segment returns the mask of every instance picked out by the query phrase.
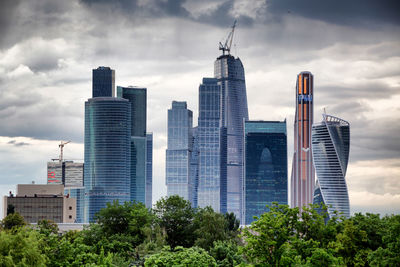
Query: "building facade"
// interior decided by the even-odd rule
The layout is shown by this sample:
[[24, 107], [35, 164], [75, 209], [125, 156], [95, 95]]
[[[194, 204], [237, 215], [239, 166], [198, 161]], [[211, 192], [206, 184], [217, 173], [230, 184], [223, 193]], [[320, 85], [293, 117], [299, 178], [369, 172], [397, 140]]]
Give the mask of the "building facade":
[[239, 58], [234, 58], [231, 54], [219, 56], [214, 64], [214, 75], [220, 88], [221, 92], [220, 113], [221, 127], [225, 128], [226, 132], [225, 138], [227, 145], [226, 153], [227, 169], [227, 198], [227, 212], [234, 212], [238, 219], [242, 219], [242, 215], [243, 161], [243, 147], [244, 143], [243, 136], [243, 121], [248, 119], [248, 111], [246, 89], [244, 69], [242, 62]]
[[84, 212], [85, 204], [84, 206], [85, 196], [85, 189], [82, 185], [81, 187], [65, 187], [64, 190], [64, 195], [69, 197], [70, 198], [76, 199], [76, 217], [74, 223], [83, 223], [84, 221]]
[[312, 160], [311, 137], [311, 132], [313, 121], [313, 75], [309, 72], [302, 72], [297, 76], [296, 87], [296, 110], [294, 122], [294, 152], [292, 164], [291, 187], [291, 191], [290, 195], [291, 201], [291, 207], [299, 207], [301, 211], [303, 207], [313, 203], [313, 197], [315, 178], [315, 171]]
[[102, 208], [106, 207], [106, 203], [118, 200], [121, 204], [126, 201], [130, 201], [131, 175], [131, 105], [129, 101], [121, 98], [105, 97], [96, 97], [88, 100], [85, 104], [85, 135], [84, 158], [85, 162], [84, 169], [85, 203], [85, 222], [93, 222], [95, 214]]
[[244, 153], [245, 164], [244, 165], [244, 200], [243, 207], [245, 219], [243, 223], [247, 225], [254, 221], [254, 216], [259, 216], [269, 210], [266, 205], [271, 206], [272, 202], [276, 202], [287, 205], [288, 201], [288, 184], [287, 161], [287, 142], [286, 121], [246, 121], [244, 129], [245, 146]]
[[221, 104], [222, 98], [221, 91], [221, 86], [216, 78], [203, 78], [203, 82], [199, 87], [199, 112], [197, 132], [198, 152], [198, 177], [197, 200], [198, 207], [202, 207], [211, 206], [217, 212], [225, 213], [227, 210], [226, 163], [226, 129], [221, 126]]
[[47, 184], [42, 185], [36, 184], [26, 184], [28, 185], [19, 184], [17, 187], [17, 192], [16, 196], [11, 195], [3, 197], [3, 205], [4, 217], [7, 216], [7, 211], [10, 206], [23, 217], [26, 222], [31, 223], [36, 223], [42, 220], [50, 220], [56, 223], [72, 223], [76, 221], [76, 199], [63, 194], [64, 187], [63, 185]]
[[146, 202], [145, 204], [147, 208], [152, 208], [152, 190], [153, 170], [153, 133], [149, 132], [151, 133], [146, 133]]
[[115, 71], [108, 67], [104, 67], [102, 66], [92, 70], [92, 97], [115, 97]]
[[54, 162], [47, 162], [47, 175], [48, 173], [47, 182], [49, 184], [62, 184], [68, 187], [76, 187], [83, 186], [83, 169], [84, 163], [78, 163], [71, 161], [65, 161], [61, 163], [58, 161]]
[[323, 203], [327, 206], [329, 218], [335, 216], [335, 210], [341, 216], [350, 217], [350, 208], [348, 192], [345, 178], [346, 174], [349, 157], [350, 139], [350, 126], [348, 122], [334, 116], [323, 114], [323, 121], [318, 124], [314, 124], [312, 128], [312, 142], [313, 160], [318, 179], [317, 180], [314, 195], [314, 204], [319, 204]]

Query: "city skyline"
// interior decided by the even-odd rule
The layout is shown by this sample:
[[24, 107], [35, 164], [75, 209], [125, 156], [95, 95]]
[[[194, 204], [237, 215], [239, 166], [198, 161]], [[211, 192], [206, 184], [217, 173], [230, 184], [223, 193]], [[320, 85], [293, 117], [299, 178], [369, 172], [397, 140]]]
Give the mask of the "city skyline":
[[400, 87], [400, 72], [397, 67], [400, 62], [400, 21], [396, 13], [399, 9], [398, 2], [355, 1], [339, 4], [335, 1], [324, 3], [308, 0], [303, 5], [313, 5], [313, 13], [295, 1], [254, 1], [251, 5], [243, 1], [214, 1], [150, 2], [142, 1], [136, 6], [125, 1], [109, 3], [92, 1], [78, 1], [58, 2], [43, 0], [25, 2], [5, 1], [1, 4], [0, 32], [4, 37], [0, 42], [0, 90], [1, 94], [0, 169], [0, 192], [4, 195], [17, 184], [34, 182], [46, 183], [46, 162], [58, 155], [59, 140], [72, 140], [64, 149], [65, 159], [83, 159], [84, 102], [91, 96], [91, 70], [100, 66], [108, 66], [116, 71], [115, 85], [136, 85], [148, 88], [148, 129], [154, 132], [153, 202], [166, 194], [165, 180], [166, 112], [172, 100], [187, 101], [194, 118], [198, 117], [197, 91], [201, 78], [214, 76], [210, 66], [219, 54], [217, 42], [224, 40], [234, 19], [239, 20], [231, 53], [241, 59], [245, 67], [250, 120], [288, 120], [288, 169], [290, 173], [293, 152], [294, 80], [298, 73], [306, 70], [313, 73], [315, 94], [314, 119], [319, 118], [325, 106], [328, 113], [348, 120], [352, 126], [352, 143], [346, 180], [348, 184], [351, 212], [366, 211], [383, 213], [400, 212], [400, 138], [396, 133], [400, 131]]

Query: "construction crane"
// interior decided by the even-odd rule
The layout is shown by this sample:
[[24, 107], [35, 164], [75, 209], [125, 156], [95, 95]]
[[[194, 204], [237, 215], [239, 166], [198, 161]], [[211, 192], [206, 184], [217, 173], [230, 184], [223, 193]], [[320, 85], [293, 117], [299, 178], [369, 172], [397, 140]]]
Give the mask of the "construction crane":
[[236, 26], [236, 22], [238, 22], [235, 20], [231, 31], [228, 36], [224, 44], [223, 45], [220, 41], [219, 44], [219, 50], [221, 50], [223, 51], [223, 55], [225, 55], [225, 51], [227, 51], [229, 55], [230, 53], [230, 52], [232, 44], [234, 32]]
[[72, 141], [63, 142], [62, 140], [60, 144], [59, 143], [60, 153], [59, 162], [62, 163], [63, 159], [63, 149], [65, 145], [71, 142]]

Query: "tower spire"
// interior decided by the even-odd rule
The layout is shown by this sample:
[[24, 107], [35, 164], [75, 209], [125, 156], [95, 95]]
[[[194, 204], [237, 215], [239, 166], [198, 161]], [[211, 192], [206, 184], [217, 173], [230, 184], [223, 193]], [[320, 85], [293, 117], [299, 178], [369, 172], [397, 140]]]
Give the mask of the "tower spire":
[[225, 55], [225, 51], [229, 52], [228, 53], [229, 56], [232, 44], [234, 32], [236, 26], [237, 20], [235, 20], [233, 24], [232, 29], [227, 38], [224, 44], [223, 45], [220, 41], [219, 44], [219, 50], [221, 50], [223, 51], [223, 55]]

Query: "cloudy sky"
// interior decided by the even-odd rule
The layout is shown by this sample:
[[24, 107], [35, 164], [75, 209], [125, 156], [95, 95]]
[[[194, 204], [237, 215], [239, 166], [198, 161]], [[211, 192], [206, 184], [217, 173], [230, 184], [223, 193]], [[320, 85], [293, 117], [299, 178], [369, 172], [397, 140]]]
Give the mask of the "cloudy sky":
[[91, 70], [100, 66], [109, 66], [116, 70], [116, 85], [134, 85], [148, 87], [148, 131], [154, 132], [154, 167], [153, 202], [166, 193], [164, 168], [165, 162], [167, 112], [172, 100], [185, 100], [197, 119], [198, 87], [202, 77], [213, 77], [213, 63], [219, 54], [218, 43], [226, 38], [235, 18], [238, 22], [231, 54], [241, 58], [245, 68], [250, 119], [273, 120], [288, 120], [289, 171], [293, 149], [293, 120], [295, 109], [295, 80], [298, 73], [307, 69], [314, 74], [315, 122], [320, 121], [323, 107], [329, 113], [349, 121], [351, 125], [351, 149], [347, 177], [352, 212], [400, 213], [400, 2], [395, 0], [355, 0], [351, 1], [289, 0], [174, 0], [73, 0], [69, 1], [39, 0], [22, 1], [2, 0], [0, 4], [0, 194], [4, 195], [19, 183], [46, 183], [46, 161], [59, 156], [58, 144], [60, 140], [72, 140], [65, 148], [65, 159], [83, 159], [84, 101], [91, 96]]

